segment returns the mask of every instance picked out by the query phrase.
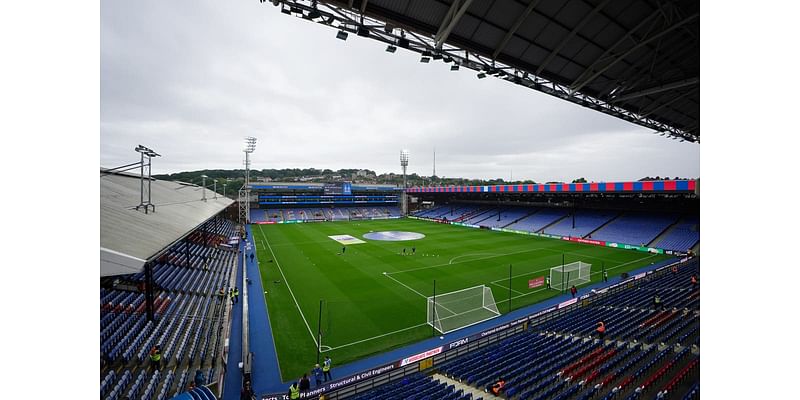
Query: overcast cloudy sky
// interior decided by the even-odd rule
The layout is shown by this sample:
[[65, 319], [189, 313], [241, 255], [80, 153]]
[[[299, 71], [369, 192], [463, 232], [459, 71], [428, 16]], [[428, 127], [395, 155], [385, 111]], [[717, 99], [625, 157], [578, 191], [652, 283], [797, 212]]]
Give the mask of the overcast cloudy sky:
[[430, 176], [435, 146], [437, 175], [451, 177], [490, 178], [498, 177], [542, 181], [586, 178], [592, 180], [622, 180], [653, 176], [699, 177], [699, 145], [668, 140], [638, 126], [498, 79], [477, 79], [473, 70], [452, 71], [442, 62], [420, 63], [418, 54], [400, 49], [393, 54], [384, 51], [386, 45], [351, 34], [347, 41], [337, 40], [333, 29], [282, 14], [277, 7], [253, 0], [213, 1], [101, 1], [101, 110], [100, 165], [109, 168], [138, 160], [133, 148], [142, 143], [163, 155], [154, 161], [154, 174], [203, 169], [230, 169], [243, 167], [243, 136], [257, 136], [259, 145], [252, 157], [252, 168], [366, 168], [381, 172], [399, 172], [399, 150], [410, 149], [410, 171]]

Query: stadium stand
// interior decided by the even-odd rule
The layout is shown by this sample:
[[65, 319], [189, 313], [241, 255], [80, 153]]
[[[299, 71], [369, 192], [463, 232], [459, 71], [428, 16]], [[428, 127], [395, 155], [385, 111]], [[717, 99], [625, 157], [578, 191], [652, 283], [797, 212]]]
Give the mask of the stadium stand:
[[323, 208], [300, 208], [268, 209], [251, 209], [251, 219], [254, 223], [263, 222], [281, 223], [287, 221], [295, 220], [306, 221], [335, 221], [357, 219], [374, 219], [400, 217], [401, 213], [399, 207], [345, 207]]
[[[699, 352], [695, 346], [699, 339], [699, 298], [690, 286], [689, 277], [699, 273], [699, 261], [684, 266], [677, 274], [665, 273], [642, 284], [614, 294], [599, 297], [588, 306], [579, 308], [559, 318], [542, 323], [520, 334], [446, 362], [438, 368], [440, 372], [472, 387], [485, 388], [499, 375], [507, 378], [505, 397], [517, 399], [665, 398], [675, 392], [679, 396], [690, 396], [697, 391], [693, 385], [699, 378]], [[600, 319], [609, 327], [605, 341], [595, 338], [594, 329]], [[651, 301], [656, 292], [664, 296], [667, 310], [654, 310]]]
[[481, 226], [495, 227], [500, 228], [508, 226], [529, 215], [529, 214], [535, 210], [529, 208], [514, 207], [502, 209], [492, 216], [493, 217], [488, 218], [480, 223]]
[[663, 232], [671, 225], [676, 222], [677, 217], [673, 215], [665, 215], [638, 213], [626, 213], [607, 224], [589, 235], [588, 238], [612, 242], [647, 245]]
[[[146, 213], [130, 206], [140, 201], [141, 178], [125, 173], [110, 173], [101, 169], [100, 190], [101, 229], [100, 308], [100, 399], [166, 399], [186, 390], [190, 377], [199, 369], [210, 378], [221, 368], [225, 333], [229, 327], [230, 302], [218, 295], [219, 288], [229, 288], [236, 264], [237, 227], [219, 215], [233, 201], [223, 197], [202, 199], [202, 188], [190, 184], [153, 180], [151, 191], [157, 211]], [[151, 365], [150, 352], [157, 345], [161, 353], [160, 369]]]
[[482, 400], [482, 398], [473, 398], [472, 393], [464, 393], [462, 389], [456, 390], [455, 386], [451, 385], [435, 380], [431, 377], [420, 373], [407, 376], [400, 381], [396, 383], [385, 385], [372, 391], [357, 396], [352, 399], [357, 400], [398, 400], [413, 399], [470, 400]]
[[606, 211], [584, 210], [576, 210], [574, 213], [574, 227], [572, 226], [573, 222], [572, 216], [570, 215], [556, 223], [544, 229], [544, 233], [562, 236], [577, 237], [582, 238], [611, 220], [616, 217], [618, 213]]
[[700, 241], [699, 224], [699, 217], [685, 217], [653, 242], [650, 246], [679, 251], [685, 251], [694, 247]]
[[561, 209], [540, 209], [532, 214], [514, 223], [507, 226], [506, 228], [511, 229], [524, 231], [537, 232], [563, 218], [567, 215], [567, 210]]
[[[221, 354], [223, 329], [229, 313], [227, 296], [219, 296], [219, 288], [228, 288], [235, 263], [236, 252], [219, 246], [234, 234], [234, 224], [226, 220], [207, 232], [195, 231], [184, 241], [172, 247], [159, 258], [153, 268], [153, 277], [158, 295], [155, 302], [155, 321], [147, 321], [144, 311], [144, 293], [112, 288], [115, 281], [122, 281], [139, 288], [145, 280], [145, 272], [101, 279], [100, 301], [101, 305], [100, 326], [102, 365], [101, 398], [111, 400], [124, 398], [165, 399], [184, 390], [187, 383], [186, 377], [198, 369], [207, 370], [214, 368]], [[162, 351], [162, 370], [150, 373], [149, 362], [150, 350], [157, 344]], [[114, 369], [124, 369], [123, 374], [118, 376]], [[180, 378], [175, 385], [176, 376], [180, 371]]]

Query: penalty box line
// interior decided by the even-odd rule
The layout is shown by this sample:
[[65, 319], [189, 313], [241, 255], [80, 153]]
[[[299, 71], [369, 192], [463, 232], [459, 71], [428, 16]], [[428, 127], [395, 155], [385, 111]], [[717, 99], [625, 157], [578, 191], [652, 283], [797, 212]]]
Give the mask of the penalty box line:
[[317, 347], [319, 347], [319, 343], [313, 332], [310, 327], [306, 318], [300, 307], [298, 302], [289, 284], [289, 282], [286, 278], [280, 266], [280, 264], [271, 247], [268, 240], [263, 232], [264, 231], [259, 230], [266, 243], [269, 250], [272, 255], [275, 262], [290, 294], [305, 324], [312, 339]]
[[[401, 285], [427, 300], [428, 296], [423, 295], [423, 294], [407, 285], [385, 273], [383, 275]], [[444, 306], [440, 304], [438, 304], [439, 306], [455, 315], [457, 315], [457, 313]]]
[[[658, 254], [653, 254], [632, 261], [617, 265], [606, 269], [607, 270], [611, 270], [625, 266], [630, 264], [648, 259], [653, 257]], [[532, 291], [527, 293], [523, 293], [516, 291], [512, 289], [513, 292], [522, 293], [518, 296], [512, 297], [512, 300], [532, 294], [547, 289], [545, 288]], [[529, 273], [514, 275], [513, 274], [512, 279], [521, 276], [542, 272], [549, 271], [550, 268], [546, 268], [546, 269], [535, 271]], [[506, 281], [509, 279], [499, 279], [490, 283], [504, 288], [505, 290], [509, 288], [503, 285], [499, 285], [500, 282]], [[591, 275], [601, 274], [602, 270], [597, 272], [591, 273]], [[505, 299], [495, 303], [498, 304], [509, 300]]]
[[353, 342], [338, 346], [332, 347], [324, 345], [320, 347], [328, 348], [326, 350], [322, 350], [323, 353], [326, 352], [348, 347], [384, 337], [409, 330], [415, 329], [424, 326], [428, 326], [428, 322], [420, 324], [401, 329], [387, 333], [371, 337]]

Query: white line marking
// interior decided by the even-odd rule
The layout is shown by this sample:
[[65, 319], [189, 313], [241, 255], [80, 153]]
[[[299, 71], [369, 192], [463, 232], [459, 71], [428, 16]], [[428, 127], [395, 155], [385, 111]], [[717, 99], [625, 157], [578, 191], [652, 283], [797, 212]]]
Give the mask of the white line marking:
[[[417, 294], [427, 300], [428, 298], [429, 297], [424, 295], [407, 285], [392, 277], [387, 274], [386, 277], [396, 282]], [[455, 315], [457, 314], [457, 313], [440, 304], [438, 304], [440, 307], [450, 312]]]
[[542, 250], [546, 248], [534, 248], [536, 249], [531, 249], [508, 253], [503, 254], [499, 254], [492, 256], [473, 259], [465, 261], [460, 261], [452, 263], [440, 264], [425, 267], [421, 267], [407, 270], [398, 271], [387, 273], [387, 275], [391, 275], [395, 274], [411, 272], [421, 270], [436, 268], [444, 266], [452, 265], [456, 265], [464, 262], [473, 261], [478, 261], [493, 258], [536, 251]]
[[[492, 284], [493, 284], [502, 288], [508, 290], [509, 288], [506, 286], [498, 284], [500, 283], [494, 282], [489, 283]], [[520, 294], [524, 294], [523, 293], [513, 289], [510, 289], [513, 292]]]
[[412, 288], [396, 279], [392, 277], [388, 274], [384, 274], [387, 278], [391, 279], [396, 282], [403, 286], [412, 291], [418, 295], [426, 299], [429, 297], [424, 295]]
[[474, 253], [472, 254], [467, 254], [458, 256], [451, 258], [447, 265], [452, 264], [453, 264], [453, 261], [463, 257], [476, 256], [484, 255], [493, 256], [497, 256], [497, 254], [495, 253]]
[[304, 322], [316, 346], [320, 346], [304, 315], [289, 284], [289, 283], [284, 274], [278, 260], [273, 251], [270, 245], [268, 240], [261, 229], [260, 232], [266, 243], [269, 250], [272, 255], [274, 260], [285, 283]]
[[[335, 350], [366, 342], [372, 340], [383, 337], [391, 335], [397, 333], [413, 329], [423, 326], [428, 326], [427, 322], [417, 325], [398, 330], [384, 334], [357, 341], [339, 346], [333, 347], [329, 347], [330, 350], [323, 350], [323, 352]], [[328, 346], [321, 346], [324, 347], [328, 347]]]

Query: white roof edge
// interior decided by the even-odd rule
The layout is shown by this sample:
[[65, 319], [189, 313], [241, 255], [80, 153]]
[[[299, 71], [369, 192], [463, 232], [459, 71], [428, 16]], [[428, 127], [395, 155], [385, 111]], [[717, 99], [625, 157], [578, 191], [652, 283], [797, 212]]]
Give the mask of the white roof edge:
[[100, 247], [100, 277], [132, 274], [137, 273], [142, 271], [146, 260], [128, 255], [106, 248]]

